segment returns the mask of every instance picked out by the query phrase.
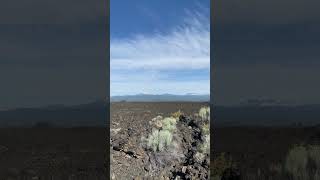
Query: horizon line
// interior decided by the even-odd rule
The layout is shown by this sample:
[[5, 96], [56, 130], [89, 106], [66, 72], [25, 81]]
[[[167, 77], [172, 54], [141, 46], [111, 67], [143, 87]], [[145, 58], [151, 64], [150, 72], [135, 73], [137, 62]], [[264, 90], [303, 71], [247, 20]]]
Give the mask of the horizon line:
[[184, 96], [188, 95], [193, 96], [210, 95], [210, 93], [206, 94], [191, 93], [179, 94], [164, 93], [160, 94], [155, 94], [149, 93], [151, 94], [147, 93], [138, 93], [136, 94], [132, 94], [116, 95], [110, 95], [110, 97], [121, 96], [130, 96], [145, 95], [171, 95], [180, 96]]

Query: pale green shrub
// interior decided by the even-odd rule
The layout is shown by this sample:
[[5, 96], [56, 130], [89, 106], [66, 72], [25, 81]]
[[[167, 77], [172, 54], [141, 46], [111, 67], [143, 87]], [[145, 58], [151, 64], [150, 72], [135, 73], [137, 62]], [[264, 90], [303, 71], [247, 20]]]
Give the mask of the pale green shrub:
[[[198, 113], [201, 119], [205, 121], [209, 121], [209, 122], [205, 122], [201, 127], [202, 137], [201, 137], [203, 142], [202, 143], [198, 145], [198, 151], [203, 154], [203, 157], [206, 154], [210, 154], [210, 120], [210, 107], [202, 107], [199, 111], [199, 113]], [[196, 158], [201, 157], [198, 155], [199, 156], [194, 158]]]
[[148, 147], [153, 149], [153, 151], [157, 151], [159, 144], [159, 131], [157, 129], [153, 129], [152, 133], [147, 140], [148, 142], [147, 147], [148, 145]]
[[309, 157], [309, 161], [312, 161], [313, 162], [315, 166], [315, 171], [313, 175], [312, 173], [313, 179], [315, 180], [319, 180], [320, 178], [320, 146], [318, 145], [312, 145], [314, 146], [309, 146], [308, 153]]
[[176, 124], [177, 120], [176, 119], [171, 117], [166, 117], [168, 118], [164, 118], [162, 121], [162, 128], [163, 130], [167, 130], [171, 132], [175, 130], [176, 128]]
[[159, 144], [158, 149], [159, 151], [163, 151], [165, 148], [169, 147], [172, 141], [173, 137], [172, 133], [170, 131], [166, 130], [162, 130], [160, 131], [159, 132]]
[[171, 132], [167, 130], [160, 130], [154, 129], [151, 135], [149, 136], [147, 140], [148, 142], [147, 146], [153, 150], [154, 152], [158, 151], [162, 151], [169, 147], [172, 142], [173, 136]]
[[308, 153], [306, 147], [302, 146], [297, 146], [292, 149], [289, 152], [286, 158], [285, 168], [292, 176], [295, 180], [306, 179], [307, 177], [306, 169], [308, 157]]
[[154, 152], [159, 151], [163, 151], [169, 147], [172, 143], [173, 139], [173, 133], [176, 129], [176, 125], [177, 119], [172, 117], [167, 117], [163, 119], [161, 116], [159, 116], [157, 117], [152, 119], [152, 124], [156, 127], [152, 130], [152, 134], [147, 138], [147, 147], [152, 149]]
[[210, 135], [205, 135], [203, 139], [204, 139], [204, 141], [200, 146], [199, 150], [201, 153], [205, 153], [209, 154], [210, 152]]
[[163, 129], [165, 130], [174, 131], [176, 128], [177, 119], [172, 117], [167, 117], [163, 119], [162, 116], [157, 116], [157, 117], [152, 119], [149, 123], [151, 125], [158, 129]]
[[202, 120], [204, 120], [209, 121], [210, 119], [210, 107], [202, 107], [201, 109], [200, 107], [199, 113], [198, 113]]
[[315, 163], [316, 167], [318, 167], [319, 171], [320, 169], [320, 146], [316, 145], [312, 145], [314, 146], [309, 146], [308, 153], [310, 159]]
[[202, 133], [205, 135], [209, 135], [210, 133], [210, 128], [209, 124], [204, 124], [202, 127]]
[[149, 137], [147, 146], [152, 149], [152, 150], [156, 152], [157, 151], [161, 151], [165, 150], [165, 148], [169, 147], [172, 141], [173, 137], [171, 132], [167, 130], [161, 130], [153, 129], [152, 133]]
[[[303, 146], [299, 145], [292, 148], [287, 155], [285, 164], [285, 168], [287, 172], [291, 175], [294, 180], [315, 179], [319, 177], [320, 173], [319, 168], [320, 170], [320, 147], [315, 145], [309, 146]], [[313, 173], [307, 165], [312, 162], [313, 163], [315, 170]]]

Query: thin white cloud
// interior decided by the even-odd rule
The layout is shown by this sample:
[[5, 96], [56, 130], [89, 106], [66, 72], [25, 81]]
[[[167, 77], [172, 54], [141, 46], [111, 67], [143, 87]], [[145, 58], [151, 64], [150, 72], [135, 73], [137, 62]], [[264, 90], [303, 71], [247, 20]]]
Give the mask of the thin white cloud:
[[129, 69], [149, 68], [162, 70], [165, 69], [208, 69], [210, 64], [210, 32], [209, 19], [198, 13], [194, 13], [193, 17], [189, 17], [184, 24], [174, 28], [169, 34], [165, 34], [159, 33], [147, 36], [139, 35], [131, 39], [111, 39], [111, 65], [112, 69], [124, 69], [131, 68]]
[[210, 65], [210, 62], [208, 62], [208, 57], [194, 57], [196, 58], [188, 57], [155, 57], [148, 59], [149, 58], [135, 59], [136, 58], [128, 59], [130, 58], [124, 59], [118, 59], [115, 61], [111, 63], [112, 69], [119, 70], [128, 69], [132, 70], [133, 69], [143, 69], [164, 70], [184, 70], [191, 69], [189, 70], [199, 69], [197, 70], [204, 69], [208, 69]]
[[[162, 93], [182, 94], [186, 93], [209, 94], [210, 84], [210, 79], [209, 75], [197, 81], [193, 80], [187, 81], [181, 81], [181, 77], [179, 77], [179, 72], [188, 71], [192, 71], [196, 73], [202, 71], [208, 71], [210, 68], [210, 25], [209, 18], [199, 13], [191, 13], [180, 26], [175, 27], [168, 33], [155, 33], [151, 35], [138, 35], [129, 39], [111, 39], [111, 95], [119, 95], [143, 93], [157, 94]], [[163, 72], [174, 72], [175, 76], [169, 77]]]

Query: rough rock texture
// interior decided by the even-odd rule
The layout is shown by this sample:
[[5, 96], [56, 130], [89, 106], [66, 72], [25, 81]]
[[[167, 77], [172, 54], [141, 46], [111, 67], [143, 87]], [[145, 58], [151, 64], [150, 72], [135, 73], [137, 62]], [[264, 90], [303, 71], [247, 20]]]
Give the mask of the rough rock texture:
[[[202, 143], [201, 130], [202, 121], [190, 116], [199, 110], [205, 103], [180, 103], [172, 104], [158, 103], [154, 104], [150, 103], [119, 103], [111, 106], [112, 121], [111, 124], [111, 179], [200, 179], [209, 179], [208, 175], [209, 169], [209, 155], [207, 154], [200, 158], [196, 156], [198, 144]], [[170, 150], [166, 150], [162, 152], [154, 152], [143, 145], [141, 138], [146, 137], [152, 132], [152, 125], [148, 122], [158, 115], [166, 117], [173, 113], [180, 109], [191, 117], [181, 116], [176, 126], [177, 128], [173, 138], [176, 143], [175, 148]]]
[[184, 151], [185, 158], [184, 158], [183, 162], [173, 169], [173, 178], [178, 177], [182, 179], [209, 179], [209, 168], [210, 158], [208, 154], [206, 154], [203, 160], [199, 161], [196, 157], [198, 150], [198, 145], [203, 143], [199, 120], [192, 119], [188, 117], [182, 116], [178, 122], [177, 129], [179, 129], [180, 136], [183, 137], [182, 143], [182, 148]]

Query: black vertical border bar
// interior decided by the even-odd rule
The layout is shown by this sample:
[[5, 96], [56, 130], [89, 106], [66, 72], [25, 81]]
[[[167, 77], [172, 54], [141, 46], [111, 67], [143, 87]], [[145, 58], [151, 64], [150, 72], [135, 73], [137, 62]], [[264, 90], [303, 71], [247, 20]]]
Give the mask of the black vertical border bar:
[[106, 154], [104, 158], [105, 160], [106, 175], [107, 179], [110, 179], [110, 161], [111, 163], [110, 156], [110, 110], [110, 0], [106, 0], [106, 45], [107, 43], [106, 48], [107, 57], [106, 62], [107, 60], [106, 67], [106, 72], [107, 80], [106, 85], [107, 83], [106, 94], [106, 150]]
[[214, 130], [213, 125], [215, 120], [214, 117], [214, 93], [213, 89], [214, 81], [213, 83], [214, 71], [214, 58], [213, 40], [213, 29], [214, 9], [213, 7], [214, 3], [213, 1], [215, 0], [210, 0], [210, 104], [209, 102], [211, 111], [210, 116], [210, 169], [209, 180], [212, 176], [213, 178], [213, 172], [212, 163], [214, 158], [213, 154], [214, 154]]

